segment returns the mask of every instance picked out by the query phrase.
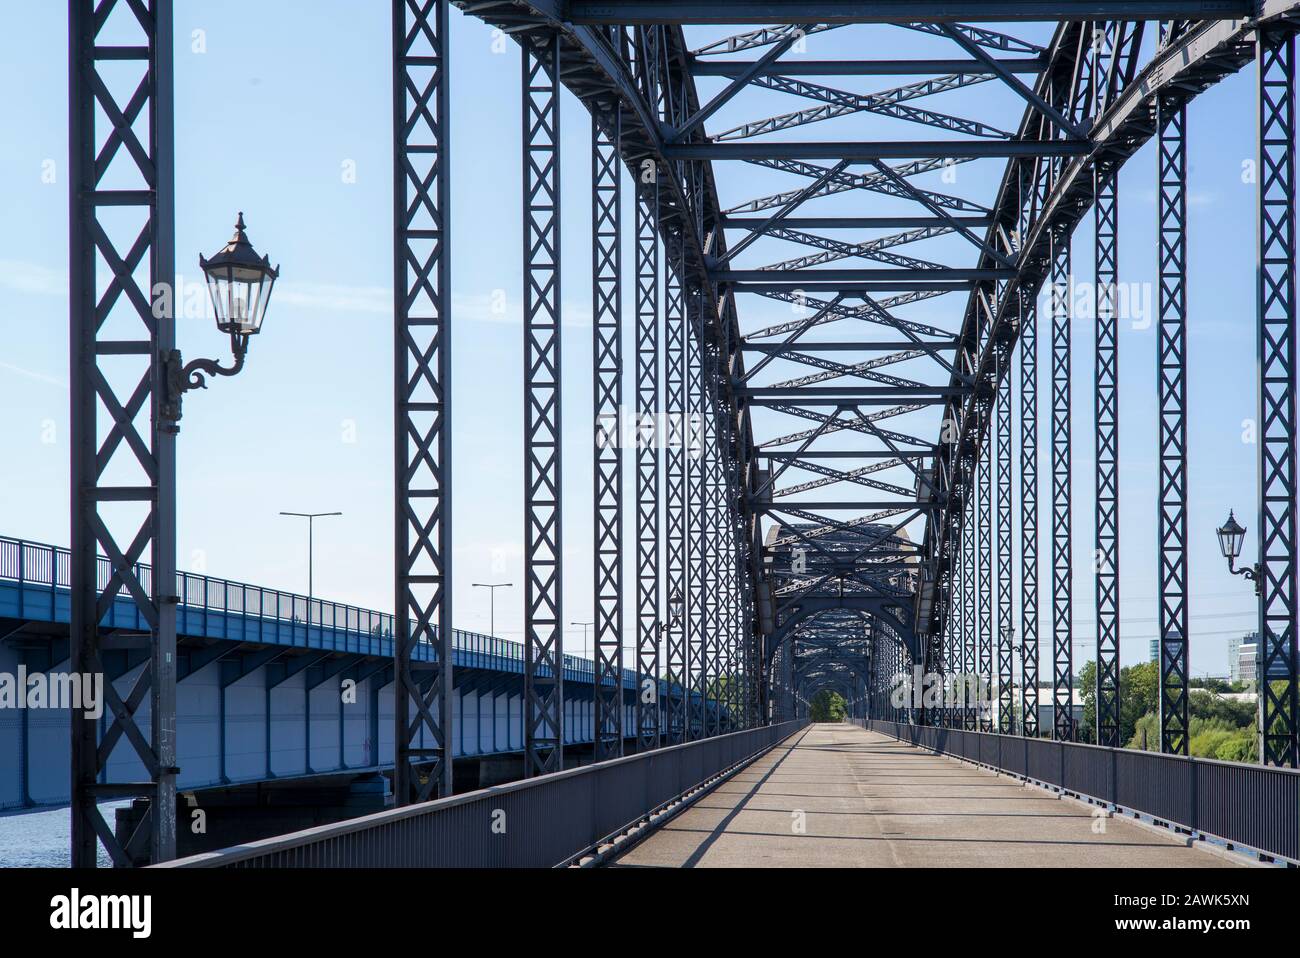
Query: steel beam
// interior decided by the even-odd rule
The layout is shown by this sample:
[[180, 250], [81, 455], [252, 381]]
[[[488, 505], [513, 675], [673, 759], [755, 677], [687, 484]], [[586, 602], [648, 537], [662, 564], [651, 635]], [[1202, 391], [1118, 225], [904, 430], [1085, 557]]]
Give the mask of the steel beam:
[[660, 511], [659, 506], [659, 366], [660, 362], [659, 295], [660, 256], [657, 228], [659, 197], [656, 177], [650, 184], [642, 184], [636, 203], [635, 223], [636, 287], [636, 372], [635, 395], [637, 424], [636, 471], [637, 572], [637, 734], [639, 751], [660, 747], [661, 734], [658, 689], [661, 636], [659, 562]]
[[996, 537], [997, 673], [999, 690], [997, 728], [1001, 734], [1013, 734], [1014, 685], [1012, 603], [1012, 534], [1011, 377], [1007, 368], [1009, 353], [1005, 347], [999, 347], [999, 383], [994, 423], [996, 474]]
[[[991, 695], [992, 689], [994, 616], [993, 611], [993, 570], [994, 560], [992, 539], [994, 476], [991, 466], [991, 446], [987, 441], [979, 453], [975, 479], [975, 494], [973, 498], [976, 546], [978, 621], [976, 637], [978, 674], [981, 687]], [[979, 713], [979, 730], [985, 732], [993, 731], [992, 703], [981, 695]]]
[[[697, 57], [691, 61], [690, 70], [694, 76], [712, 76], [735, 77], [748, 74], [755, 65], [759, 66], [754, 76], [877, 76], [989, 74], [990, 66], [970, 59], [911, 59], [813, 60], [802, 58], [758, 65], [756, 61], [714, 60]], [[1011, 73], [1042, 73], [1047, 61], [1038, 57], [1000, 58], [998, 65]]]
[[[956, 225], [971, 228], [987, 227], [992, 222], [988, 216], [945, 216], [902, 215], [894, 216], [858, 217], [836, 216], [788, 216], [781, 219], [781, 225], [790, 229], [823, 230], [848, 229], [917, 229]], [[769, 225], [769, 219], [731, 215], [724, 215], [721, 219], [721, 225], [728, 228], [762, 231]]]
[[1095, 540], [1094, 569], [1096, 588], [1096, 744], [1120, 748], [1119, 617], [1120, 580], [1118, 375], [1119, 369], [1117, 306], [1118, 233], [1118, 169], [1101, 162], [1095, 168], [1095, 350]]
[[968, 140], [949, 139], [908, 141], [712, 142], [666, 145], [663, 153], [671, 160], [697, 161], [782, 160], [803, 160], [830, 159], [855, 163], [864, 163], [886, 159], [937, 159], [1047, 157], [1066, 158], [1091, 153], [1092, 145], [1088, 140], [992, 140], [988, 139]]
[[1052, 533], [1053, 669], [1053, 739], [1071, 741], [1074, 737], [1072, 706], [1073, 689], [1071, 516], [1070, 327], [1070, 236], [1058, 233], [1053, 239], [1051, 302], [1052, 308], [1052, 367], [1051, 476], [1053, 528]]
[[685, 687], [688, 693], [687, 740], [694, 740], [705, 736], [703, 701], [708, 663], [705, 658], [707, 589], [706, 578], [707, 549], [705, 519], [707, 504], [704, 461], [706, 456], [703, 366], [704, 362], [701, 349], [702, 297], [698, 289], [689, 287], [683, 291], [687, 317], [685, 365], [687, 429], [686, 442], [686, 489], [688, 578], [689, 588], [685, 591], [686, 651]]
[[[99, 624], [116, 599], [126, 595], [149, 631], [149, 658], [126, 698], [105, 681], [106, 714], [101, 738], [98, 720], [71, 709], [71, 865], [95, 868], [101, 843], [115, 867], [175, 857], [176, 696], [175, 447], [179, 409], [170, 407], [164, 365], [175, 344], [174, 186], [172, 4], [167, 0], [125, 4], [118, 0], [71, 0], [69, 7], [69, 304], [71, 460], [71, 672], [83, 675], [105, 674]], [[133, 834], [120, 841], [97, 807], [102, 800], [129, 797], [147, 798], [150, 807]], [[132, 46], [99, 46], [99, 31], [114, 15], [136, 34]], [[108, 777], [120, 764], [122, 739], [143, 768], [126, 781]], [[96, 575], [99, 550], [109, 557], [112, 572], [102, 586]], [[125, 101], [114, 97], [124, 70], [135, 84]], [[121, 230], [121, 210], [137, 213], [127, 234]], [[148, 547], [152, 575], [144, 575], [140, 559]], [[138, 283], [147, 262], [147, 289]], [[148, 727], [139, 712], [148, 701]], [[100, 71], [111, 62], [111, 77]]]
[[[977, 649], [979, 620], [978, 614], [976, 534], [976, 496], [968, 494], [965, 504], [965, 519], [962, 525], [961, 539], [963, 552], [960, 576], [963, 597], [962, 650], [963, 674], [968, 696], [972, 690], [972, 682], [978, 681]], [[976, 730], [978, 726], [978, 699], [972, 703], [968, 697], [963, 713], [962, 727], [966, 730]]]
[[[1160, 392], [1160, 486], [1158, 543], [1159, 555], [1160, 718], [1161, 752], [1189, 755], [1186, 518], [1185, 371], [1183, 354], [1186, 316], [1186, 226], [1187, 212], [1185, 107], [1162, 98], [1157, 103], [1158, 137], [1159, 320]], [[1173, 362], [1174, 383], [1166, 380], [1165, 362]]]
[[710, 0], [705, 3], [681, 0], [572, 0], [557, 3], [559, 16], [576, 24], [767, 24], [936, 23], [1088, 20], [1237, 19], [1253, 15], [1255, 5], [1247, 0], [1040, 0], [948, 0], [940, 3], [917, 0], [818, 0], [809, 3], [798, 0]]
[[[394, 694], [395, 794], [398, 805], [452, 794], [452, 687], [451, 491], [450, 172], [450, 119], [448, 3], [441, 0], [418, 7], [403, 0], [394, 0], [392, 7], [394, 147], [395, 541]], [[412, 651], [421, 644], [435, 652], [431, 660], [415, 660]]]
[[1297, 767], [1297, 598], [1296, 351], [1296, 138], [1295, 39], [1289, 25], [1275, 30], [1260, 30], [1257, 39], [1259, 107], [1259, 200], [1258, 347], [1259, 511], [1258, 529], [1259, 653], [1259, 724], [1263, 764]]
[[593, 487], [594, 575], [594, 758], [599, 761], [620, 757], [623, 747], [622, 641], [623, 637], [622, 578], [622, 495], [621, 398], [622, 376], [621, 206], [620, 107], [616, 102], [591, 104], [592, 131], [593, 381], [594, 418]]
[[[684, 608], [687, 592], [687, 519], [686, 383], [685, 378], [686, 346], [685, 299], [681, 283], [685, 268], [681, 235], [672, 233], [667, 242], [667, 269], [665, 276], [664, 340], [665, 344], [665, 415], [668, 433], [665, 461], [666, 541], [666, 591], [668, 602], [683, 602], [683, 615], [669, 620], [666, 635], [667, 676], [670, 683], [678, 683], [684, 690], [687, 686], [688, 654]], [[688, 722], [686, 697], [680, 695], [669, 703], [666, 745], [685, 743]]]
[[531, 776], [563, 770], [563, 663], [561, 473], [561, 393], [560, 94], [560, 33], [547, 37], [528, 36], [522, 39], [524, 247], [524, 436], [525, 690], [524, 694], [525, 776]]
[[1038, 450], [1037, 301], [1032, 295], [1022, 295], [1019, 304], [1020, 409], [1021, 413], [1020, 432], [1021, 630], [1021, 695], [1022, 735], [1038, 738], [1039, 618], [1038, 476]]

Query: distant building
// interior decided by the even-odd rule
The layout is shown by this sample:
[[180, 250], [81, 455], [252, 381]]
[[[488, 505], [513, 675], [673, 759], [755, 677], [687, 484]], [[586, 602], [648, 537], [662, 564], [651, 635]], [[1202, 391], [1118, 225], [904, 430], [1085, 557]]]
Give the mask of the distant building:
[[[1052, 689], [1040, 689], [1038, 701], [1038, 715], [1040, 734], [1050, 737], [1054, 722], [1054, 705], [1052, 697]], [[1082, 724], [1084, 712], [1083, 689], [1074, 689], [1072, 693], [1071, 712], [1073, 724], [1077, 727]]]
[[1159, 657], [1159, 639], [1151, 639], [1149, 642], [1149, 661], [1158, 661]]
[[1258, 658], [1258, 632], [1256, 631], [1229, 641], [1229, 655], [1230, 677], [1232, 681], [1256, 682], [1257, 678]]

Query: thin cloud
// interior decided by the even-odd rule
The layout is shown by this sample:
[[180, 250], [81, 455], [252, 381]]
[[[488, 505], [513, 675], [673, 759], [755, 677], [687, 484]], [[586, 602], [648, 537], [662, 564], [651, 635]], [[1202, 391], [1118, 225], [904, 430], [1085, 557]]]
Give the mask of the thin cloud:
[[28, 261], [0, 259], [0, 287], [20, 292], [39, 295], [60, 296], [66, 295], [68, 288], [68, 275], [66, 270], [52, 268]]
[[65, 389], [69, 388], [67, 381], [54, 376], [5, 362], [0, 361], [0, 369], [12, 372], [35, 381]]
[[[276, 284], [273, 302], [307, 310], [391, 316], [393, 311], [392, 287], [320, 283], [301, 281], [284, 281]], [[455, 322], [498, 323], [516, 326], [522, 325], [522, 303], [519, 295], [507, 295], [503, 301], [495, 291], [476, 294], [452, 292], [452, 317]], [[24, 293], [53, 296], [65, 296], [68, 288], [68, 272], [25, 261], [0, 259], [0, 287]], [[591, 328], [591, 304], [581, 300], [566, 300], [561, 307], [561, 324], [565, 327]], [[189, 297], [191, 281], [178, 274], [178, 285]], [[200, 300], [207, 309], [207, 297], [201, 296]]]

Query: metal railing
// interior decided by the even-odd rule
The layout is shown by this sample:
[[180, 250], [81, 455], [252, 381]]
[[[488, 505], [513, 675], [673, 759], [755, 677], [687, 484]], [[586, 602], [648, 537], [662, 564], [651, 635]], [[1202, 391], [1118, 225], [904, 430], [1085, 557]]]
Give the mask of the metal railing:
[[155, 867], [551, 867], [570, 863], [731, 769], [747, 763], [808, 725], [804, 719], [712, 737], [425, 803], [404, 807], [166, 863]]
[[[305, 596], [205, 575], [178, 572], [176, 580], [181, 631], [191, 628], [208, 613], [248, 616], [272, 621], [301, 630], [305, 642], [308, 628], [330, 638], [334, 649], [370, 654], [391, 655], [394, 615], [324, 600]], [[57, 590], [70, 590], [70, 551], [65, 548], [0, 536], [0, 579], [19, 583], [19, 602], [25, 602], [22, 585], [50, 589], [48, 610], [20, 609], [19, 613], [58, 615]], [[453, 630], [453, 648], [471, 658], [461, 665], [494, 667], [493, 658], [518, 663], [518, 672], [523, 670], [524, 646], [518, 642], [458, 629]], [[595, 673], [594, 661], [565, 654], [565, 674], [592, 679]], [[97, 588], [104, 589], [113, 571], [107, 556], [97, 557]], [[136, 563], [135, 571], [146, 591], [152, 588], [152, 570], [147, 564]], [[623, 669], [623, 685], [628, 688], [637, 688], [637, 675], [633, 670]], [[680, 688], [674, 684], [673, 695], [680, 695]]]
[[940, 754], [951, 755], [1111, 805], [1119, 810], [1144, 814], [1159, 822], [1293, 862], [1300, 861], [1300, 770], [1172, 755], [1154, 752], [874, 720], [855, 720], [855, 724]]

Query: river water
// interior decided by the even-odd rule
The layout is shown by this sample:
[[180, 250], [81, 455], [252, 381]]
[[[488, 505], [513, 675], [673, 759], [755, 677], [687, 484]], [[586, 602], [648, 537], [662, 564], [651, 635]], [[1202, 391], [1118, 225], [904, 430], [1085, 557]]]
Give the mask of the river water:
[[[70, 814], [67, 806], [46, 810], [0, 813], [0, 867], [67, 867], [70, 863]], [[114, 820], [114, 809], [127, 805], [127, 800], [100, 804], [100, 811], [111, 826]], [[101, 845], [99, 852], [99, 865], [104, 868], [111, 867], [111, 861]]]

